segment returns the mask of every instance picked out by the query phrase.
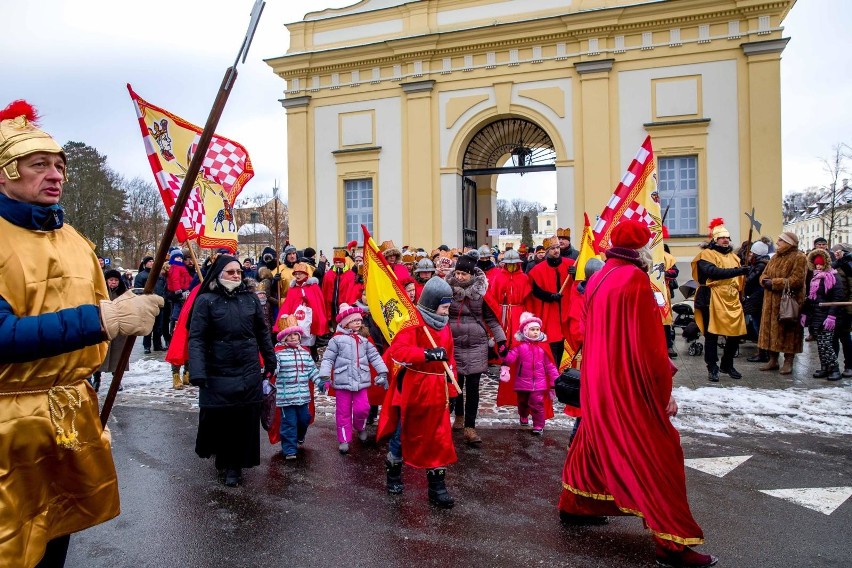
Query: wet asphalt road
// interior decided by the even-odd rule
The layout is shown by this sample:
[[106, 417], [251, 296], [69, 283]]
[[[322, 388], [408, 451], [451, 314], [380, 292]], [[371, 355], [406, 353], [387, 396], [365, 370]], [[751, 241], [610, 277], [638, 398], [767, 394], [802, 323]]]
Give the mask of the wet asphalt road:
[[[405, 494], [391, 497], [384, 492], [383, 446], [354, 444], [349, 456], [338, 455], [333, 420], [323, 417], [309, 429], [304, 454], [296, 462], [285, 462], [278, 451], [264, 439], [260, 466], [244, 472], [244, 486], [231, 489], [218, 484], [212, 460], [199, 460], [193, 453], [197, 414], [185, 410], [117, 405], [110, 420], [123, 509], [118, 518], [73, 536], [67, 567], [140, 567], [415, 566], [489, 567], [494, 566], [653, 567], [653, 541], [636, 517], [615, 517], [607, 527], [567, 528], [559, 524], [556, 506], [568, 432], [554, 429], [537, 439], [525, 430], [505, 428], [481, 430], [485, 442], [480, 449], [467, 448], [456, 438], [459, 462], [449, 468], [448, 487], [458, 502], [452, 511], [435, 510], [427, 503], [425, 473], [405, 467]], [[762, 493], [758, 489], [843, 486], [852, 484], [852, 455], [849, 438], [804, 435], [711, 437], [691, 435], [682, 439], [686, 458], [747, 455], [754, 456], [722, 479], [687, 468], [690, 505], [708, 540], [702, 549], [720, 557], [719, 567], [823, 567], [852, 566], [852, 499], [828, 516]]]

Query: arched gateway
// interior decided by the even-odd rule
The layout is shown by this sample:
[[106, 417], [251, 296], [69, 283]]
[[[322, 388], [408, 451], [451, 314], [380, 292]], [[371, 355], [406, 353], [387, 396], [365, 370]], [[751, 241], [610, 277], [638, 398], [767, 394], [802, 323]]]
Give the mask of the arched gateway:
[[303, 21], [288, 24], [290, 46], [287, 53], [267, 62], [286, 83], [288, 190], [291, 240], [325, 250], [359, 236], [359, 224], [366, 223], [379, 240], [429, 248], [442, 244], [483, 243], [487, 228], [494, 226], [497, 168], [550, 168], [556, 171], [557, 226], [579, 229], [585, 211], [593, 218], [602, 208], [645, 137], [650, 134], [657, 159], [660, 195], [669, 212], [670, 246], [679, 260], [691, 259], [711, 217], [723, 216], [735, 239], [742, 239], [747, 230], [742, 212], [756, 208], [768, 235], [781, 230], [780, 55], [786, 44], [781, 25], [794, 0], [698, 0], [687, 3], [677, 0], [539, 0], [533, 3], [504, 0], [363, 0], [348, 7], [307, 14]]
[[[484, 193], [481, 200], [476, 187], [496, 188], [496, 177], [501, 174], [520, 174], [545, 171], [556, 171], [556, 153], [549, 135], [535, 123], [522, 118], [504, 118], [489, 123], [481, 128], [468, 143], [463, 155], [462, 210], [462, 242], [464, 246], [474, 247], [488, 241], [486, 229], [490, 221], [496, 219], [496, 192], [490, 190]], [[477, 213], [482, 209], [483, 216]]]

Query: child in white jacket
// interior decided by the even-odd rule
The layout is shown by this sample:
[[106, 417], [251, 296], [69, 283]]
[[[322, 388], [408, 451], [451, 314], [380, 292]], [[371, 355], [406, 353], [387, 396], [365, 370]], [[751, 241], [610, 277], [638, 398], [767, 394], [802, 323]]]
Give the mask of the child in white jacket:
[[369, 411], [369, 403], [367, 390], [371, 385], [370, 366], [377, 372], [376, 384], [387, 388], [387, 377], [388, 369], [375, 346], [368, 340], [360, 336], [358, 332], [362, 325], [362, 316], [363, 312], [360, 308], [343, 303], [336, 318], [338, 326], [335, 334], [329, 342], [323, 357], [320, 369], [320, 378], [330, 379], [335, 390], [337, 430], [340, 454], [346, 454], [349, 450], [349, 445], [354, 432], [362, 442], [366, 439], [366, 423]]

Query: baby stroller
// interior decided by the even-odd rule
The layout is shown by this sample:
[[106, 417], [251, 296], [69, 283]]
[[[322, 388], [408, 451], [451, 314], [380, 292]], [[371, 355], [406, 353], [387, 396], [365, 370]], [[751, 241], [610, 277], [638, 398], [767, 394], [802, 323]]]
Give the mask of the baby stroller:
[[682, 335], [689, 345], [688, 348], [688, 355], [693, 356], [698, 356], [703, 354], [703, 344], [699, 341], [701, 333], [695, 321], [694, 312], [694, 296], [698, 286], [694, 280], [690, 280], [678, 288], [685, 299], [672, 305], [672, 310], [676, 315], [673, 320], [672, 327], [682, 329]]

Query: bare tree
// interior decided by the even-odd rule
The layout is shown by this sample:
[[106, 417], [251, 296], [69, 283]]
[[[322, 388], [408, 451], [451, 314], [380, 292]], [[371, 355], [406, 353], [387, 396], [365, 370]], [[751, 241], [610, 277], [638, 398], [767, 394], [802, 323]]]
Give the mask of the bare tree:
[[828, 231], [826, 237], [829, 243], [833, 242], [833, 235], [838, 214], [840, 210], [848, 208], [848, 204], [844, 204], [838, 203], [838, 191], [842, 189], [837, 186], [841, 175], [848, 172], [848, 168], [847, 161], [852, 158], [852, 147], [844, 143], [837, 143], [832, 148], [832, 154], [828, 159], [824, 158], [822, 159], [824, 170], [829, 174], [830, 180], [830, 184], [828, 189], [830, 201], [829, 205], [826, 209], [823, 221], [828, 227]]
[[499, 227], [508, 229], [510, 234], [520, 234], [522, 231], [523, 218], [527, 215], [531, 224], [531, 228], [534, 232], [538, 232], [537, 223], [537, 219], [538, 213], [546, 209], [542, 204], [517, 198], [510, 201], [497, 199], [497, 218]]
[[128, 181], [123, 179], [120, 185], [125, 193], [126, 201], [121, 229], [118, 234], [120, 240], [125, 267], [135, 267], [145, 255], [152, 254], [156, 251], [167, 222], [165, 211], [159, 192], [155, 185], [137, 177]]

